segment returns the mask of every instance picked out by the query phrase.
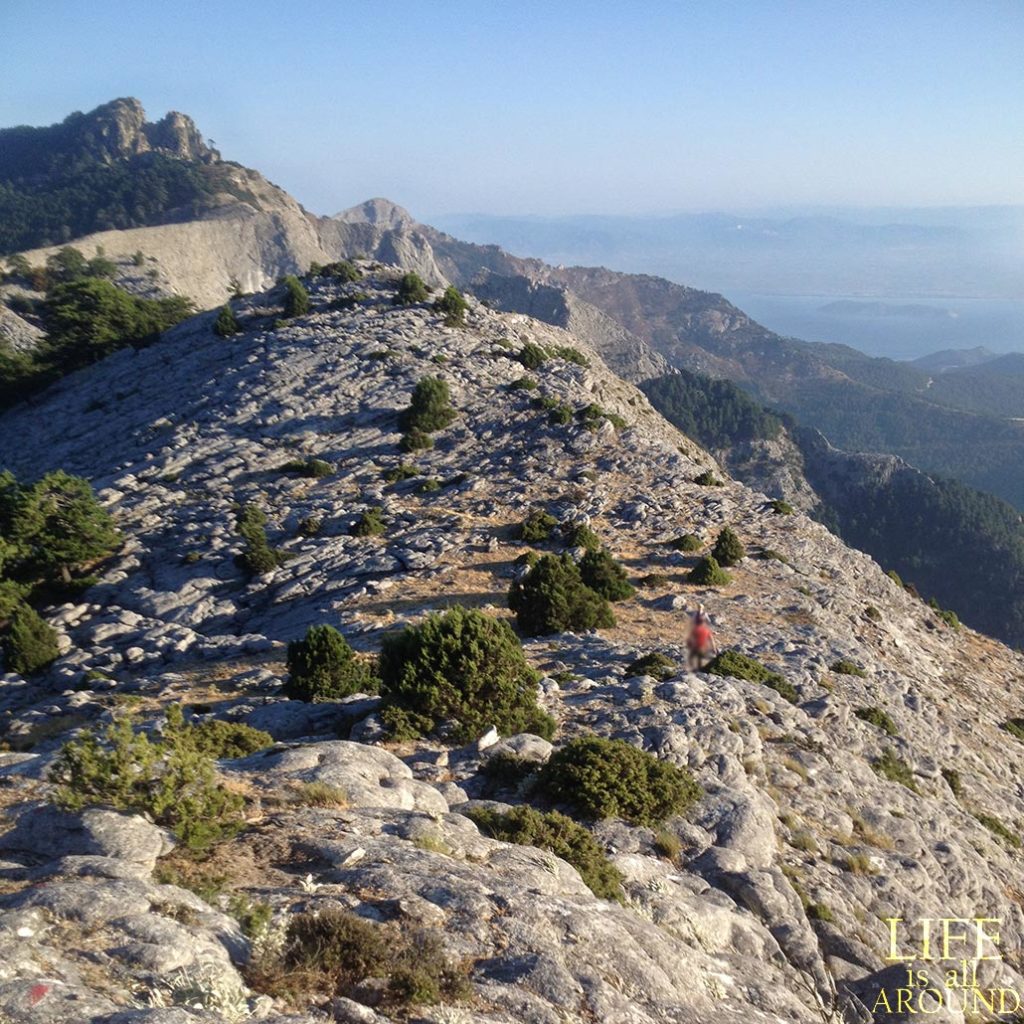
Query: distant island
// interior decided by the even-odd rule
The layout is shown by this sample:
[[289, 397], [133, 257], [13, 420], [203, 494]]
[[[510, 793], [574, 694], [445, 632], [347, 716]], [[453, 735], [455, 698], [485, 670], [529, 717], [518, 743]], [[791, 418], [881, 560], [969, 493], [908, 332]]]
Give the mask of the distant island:
[[852, 317], [904, 317], [920, 319], [955, 319], [959, 315], [956, 311], [920, 304], [895, 304], [878, 301], [836, 300], [819, 307], [820, 312]]

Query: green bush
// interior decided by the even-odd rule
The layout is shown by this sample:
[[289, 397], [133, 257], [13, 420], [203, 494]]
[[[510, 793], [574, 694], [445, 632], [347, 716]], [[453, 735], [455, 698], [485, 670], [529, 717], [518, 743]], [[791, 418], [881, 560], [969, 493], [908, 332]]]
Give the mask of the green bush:
[[883, 752], [881, 756], [872, 762], [872, 767], [879, 776], [890, 781], [897, 782], [917, 794], [918, 788], [914, 779], [913, 772], [909, 765], [893, 751], [887, 748]]
[[726, 526], [721, 531], [712, 550], [711, 555], [721, 567], [728, 568], [736, 565], [745, 557], [746, 551], [738, 536], [730, 527]]
[[1024, 718], [1016, 717], [1007, 720], [1002, 726], [1003, 729], [1016, 739], [1024, 741]]
[[235, 314], [227, 302], [219, 312], [215, 320], [213, 327], [213, 332], [218, 336], [224, 338], [240, 333], [241, 328]]
[[588, 551], [599, 551], [603, 547], [598, 535], [587, 524], [575, 523], [564, 526], [562, 531], [564, 544], [571, 548], [581, 547]]
[[706, 667], [707, 672], [721, 676], [732, 677], [763, 684], [774, 690], [791, 703], [798, 703], [798, 694], [794, 687], [781, 675], [768, 669], [754, 658], [733, 650], [725, 650], [718, 654]]
[[627, 599], [635, 594], [635, 588], [629, 583], [625, 569], [605, 550], [588, 550], [579, 564], [580, 573], [585, 585], [609, 601], [615, 602]]
[[404, 453], [409, 453], [422, 450], [428, 450], [432, 448], [434, 443], [432, 437], [427, 433], [421, 430], [415, 429], [403, 433], [398, 446], [400, 451]]
[[59, 471], [48, 474], [31, 487], [20, 489], [20, 493], [9, 492], [14, 506], [11, 536], [25, 569], [33, 575], [57, 577], [67, 584], [71, 581], [71, 569], [110, 554], [120, 542], [120, 536], [109, 513], [99, 505], [87, 480]]
[[444, 323], [450, 327], [461, 327], [465, 325], [465, 315], [468, 308], [468, 304], [460, 291], [454, 285], [449, 285], [445, 290], [441, 298], [435, 301], [434, 308], [444, 316]]
[[656, 826], [669, 817], [683, 813], [699, 798], [702, 791], [689, 772], [623, 741], [590, 736], [574, 739], [553, 754], [540, 773], [538, 787], [553, 799], [571, 804], [579, 814], [590, 820], [621, 818], [634, 825]]
[[527, 342], [520, 351], [518, 356], [519, 360], [526, 369], [531, 370], [539, 369], [546, 362], [547, 355], [544, 349], [532, 342]]
[[297, 530], [298, 535], [304, 537], [309, 538], [317, 536], [322, 528], [322, 517], [315, 515], [311, 515], [304, 518], [299, 522]]
[[850, 675], [862, 678], [866, 677], [867, 673], [853, 662], [845, 659], [839, 659], [831, 665], [831, 670], [837, 674]]
[[536, 380], [529, 376], [523, 376], [513, 381], [509, 386], [510, 390], [517, 390], [532, 391], [537, 389], [538, 385]]
[[29, 606], [22, 604], [15, 610], [9, 627], [3, 639], [4, 660], [7, 670], [25, 676], [29, 676], [43, 669], [59, 656], [57, 632]]
[[516, 613], [518, 626], [525, 635], [547, 635], [566, 631], [577, 632], [597, 628], [607, 628], [615, 625], [615, 619], [607, 600], [585, 585], [577, 565], [568, 555], [545, 555], [530, 570], [525, 577], [513, 583], [509, 593], [509, 607]]
[[309, 294], [298, 278], [293, 275], [288, 275], [283, 279], [284, 293], [283, 314], [286, 319], [306, 314], [309, 310]]
[[687, 576], [687, 581], [692, 584], [704, 586], [725, 586], [732, 582], [732, 576], [720, 568], [719, 564], [713, 556], [707, 556], [700, 559]]
[[1004, 842], [1015, 849], [1019, 849], [1022, 844], [1020, 836], [1012, 831], [999, 819], [994, 816], [983, 813], [976, 813], [975, 817], [982, 825]]
[[400, 428], [407, 432], [419, 431], [430, 433], [447, 427], [457, 415], [450, 403], [450, 392], [447, 384], [443, 379], [435, 377], [425, 377], [418, 382], [412, 396], [410, 406], [400, 415]]
[[458, 744], [473, 741], [493, 725], [504, 735], [530, 731], [549, 739], [554, 731], [554, 722], [537, 704], [538, 675], [527, 663], [519, 640], [506, 622], [458, 606], [443, 614], [432, 614], [422, 623], [386, 637], [382, 645], [380, 667], [385, 701], [384, 722], [423, 733], [440, 733]]
[[386, 532], [386, 525], [383, 519], [381, 508], [371, 507], [363, 512], [351, 529], [351, 535], [359, 537], [380, 536]]
[[383, 478], [387, 483], [391, 484], [401, 482], [419, 476], [420, 473], [415, 466], [402, 462], [397, 467], [393, 467], [384, 473]]
[[236, 518], [238, 531], [245, 541], [245, 546], [238, 560], [242, 568], [252, 575], [261, 575], [269, 572], [278, 567], [282, 561], [281, 554], [269, 545], [265, 532], [266, 516], [256, 505], [248, 504], [243, 507]]
[[310, 458], [303, 460], [290, 460], [281, 466], [281, 471], [287, 473], [313, 479], [322, 479], [334, 473], [334, 467], [328, 462], [315, 458]]
[[600, 898], [624, 902], [622, 890], [623, 875], [609, 862], [606, 854], [588, 830], [570, 818], [557, 812], [542, 813], [525, 806], [518, 806], [507, 812], [478, 808], [470, 810], [467, 815], [485, 835], [504, 842], [532, 846], [547, 850], [576, 868], [585, 884]]
[[785, 515], [793, 515], [795, 511], [794, 507], [786, 501], [781, 499], [774, 499], [769, 502], [769, 506], [776, 514]]
[[668, 587], [671, 581], [668, 576], [660, 573], [649, 573], [642, 577], [639, 582], [640, 586], [647, 589], [663, 589]]
[[898, 736], [898, 729], [890, 716], [883, 710], [877, 707], [871, 706], [869, 707], [862, 707], [855, 710], [856, 717], [880, 729], [890, 736]]
[[190, 739], [199, 753], [218, 759], [231, 759], [244, 757], [273, 745], [274, 741], [270, 734], [241, 723], [228, 722], [220, 720], [209, 720], [190, 727]]
[[118, 810], [148, 814], [158, 824], [169, 827], [186, 848], [199, 853], [218, 841], [236, 834], [243, 825], [244, 799], [217, 784], [212, 756], [197, 749], [193, 728], [185, 725], [180, 706], [170, 706], [162, 738], [154, 741], [134, 729], [130, 718], [121, 718], [99, 735], [93, 731], [64, 745], [51, 772], [51, 780], [59, 784], [54, 797], [60, 805], [75, 811], [91, 805], [108, 805]]
[[319, 276], [331, 278], [348, 283], [360, 280], [363, 276], [360, 270], [347, 259], [330, 263], [320, 268]]
[[661, 681], [671, 678], [679, 673], [679, 666], [674, 660], [659, 652], [653, 652], [630, 663], [626, 669], [626, 677], [650, 676]]
[[539, 543], [549, 540], [554, 530], [558, 525], [558, 519], [542, 509], [534, 509], [528, 515], [518, 529], [518, 537], [526, 543]]
[[359, 659], [351, 647], [337, 630], [326, 624], [309, 627], [303, 639], [289, 642], [287, 654], [287, 665], [289, 676], [284, 691], [289, 698], [312, 702], [336, 700], [358, 693], [376, 693], [380, 683], [366, 662]]
[[700, 537], [692, 533], [686, 533], [668, 542], [669, 547], [679, 551], [690, 553], [698, 551], [702, 549], [704, 544]]
[[394, 305], [407, 305], [425, 302], [430, 296], [426, 285], [416, 272], [408, 272], [401, 278], [393, 300]]
[[341, 908], [329, 907], [317, 911], [298, 914], [290, 919], [282, 948], [255, 960], [247, 970], [247, 980], [254, 989], [289, 1002], [307, 1004], [356, 993], [352, 990], [372, 978], [384, 979], [386, 985], [379, 998], [384, 1007], [404, 1007], [462, 1000], [471, 994], [464, 970], [445, 955], [440, 936], [432, 931], [401, 928], [396, 922], [375, 924]]
[[953, 768], [941, 768], [941, 775], [946, 782], [954, 796], [958, 798], [962, 795], [963, 791], [962, 779], [957, 769]]
[[694, 478], [694, 483], [700, 486], [704, 486], [713, 487], [722, 486], [723, 482], [717, 478], [711, 470], [705, 470]]

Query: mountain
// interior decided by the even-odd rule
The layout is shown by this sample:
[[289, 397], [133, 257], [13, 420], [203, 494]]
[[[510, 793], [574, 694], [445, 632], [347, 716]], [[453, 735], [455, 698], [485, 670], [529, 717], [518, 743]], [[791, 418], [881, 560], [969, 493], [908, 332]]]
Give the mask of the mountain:
[[[889, 919], [998, 917], [999, 944], [978, 967], [978, 992], [1023, 990], [1024, 915], [1015, 899], [1021, 864], [1020, 734], [1022, 658], [998, 642], [950, 624], [806, 515], [770, 508], [764, 495], [722, 478], [711, 456], [674, 428], [582, 338], [520, 313], [501, 313], [470, 297], [463, 327], [448, 326], [430, 303], [394, 304], [403, 268], [359, 260], [360, 280], [308, 276], [309, 311], [283, 320], [282, 288], [232, 301], [240, 334], [215, 336], [212, 312], [190, 317], [147, 347], [116, 352], [0, 416], [0, 462], [25, 480], [58, 468], [89, 478], [124, 539], [77, 595], [38, 605], [59, 634], [59, 657], [32, 676], [0, 675], [0, 879], [0, 1011], [9, 1021], [178, 1022], [225, 1020], [393, 1022], [779, 1024], [886, 1019], [908, 970], [891, 966]], [[288, 697], [287, 646], [312, 625], [332, 624], [366, 657], [434, 612], [462, 604], [511, 623], [506, 598], [529, 553], [570, 550], [585, 523], [641, 589], [614, 605], [616, 625], [522, 639], [526, 660], [538, 671], [537, 699], [558, 725], [552, 741], [524, 733], [460, 744], [437, 738], [389, 738], [377, 695], [309, 702]], [[98, 805], [60, 810], [47, 772], [70, 770], [57, 753], [72, 734], [115, 720], [160, 743], [200, 728], [219, 760], [199, 761], [192, 738], [177, 742], [220, 783], [218, 814], [232, 795], [245, 812], [235, 834], [196, 857], [145, 816]], [[654, 800], [674, 767], [700, 784], [689, 809], [652, 826], [573, 810], [589, 780], [547, 796], [533, 769], [595, 733], [656, 757], [659, 774], [629, 776], [630, 796]], [[455, 414], [437, 418], [430, 447], [403, 448], [404, 412], [424, 378], [444, 378]], [[684, 670], [687, 606], [704, 603], [736, 676]], [[574, 813], [553, 853], [537, 831], [497, 839], [478, 823], [527, 808]], [[688, 574], [727, 525], [746, 547], [725, 584], [693, 584]], [[261, 573], [244, 568], [257, 516], [262, 511], [273, 564]], [[538, 508], [552, 516], [552, 537], [526, 544], [519, 527]], [[594, 893], [596, 865], [614, 867], [617, 900]], [[460, 641], [452, 634], [429, 688], [449, 677]], [[128, 771], [154, 771], [137, 736]], [[946, 973], [921, 956], [906, 962], [938, 982]], [[635, 660], [656, 653], [672, 660], [643, 675]], [[700, 538], [693, 553], [672, 542], [685, 532]], [[916, 940], [900, 932], [900, 954], [915, 957]]]

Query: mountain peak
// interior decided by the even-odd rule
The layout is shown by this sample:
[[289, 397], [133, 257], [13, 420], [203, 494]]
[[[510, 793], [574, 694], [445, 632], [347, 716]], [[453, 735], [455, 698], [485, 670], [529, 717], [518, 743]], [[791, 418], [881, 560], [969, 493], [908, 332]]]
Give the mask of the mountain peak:
[[404, 208], [385, 198], [378, 197], [370, 199], [358, 205], [335, 214], [332, 219], [346, 223], [367, 223], [384, 230], [407, 229], [417, 223], [414, 217]]

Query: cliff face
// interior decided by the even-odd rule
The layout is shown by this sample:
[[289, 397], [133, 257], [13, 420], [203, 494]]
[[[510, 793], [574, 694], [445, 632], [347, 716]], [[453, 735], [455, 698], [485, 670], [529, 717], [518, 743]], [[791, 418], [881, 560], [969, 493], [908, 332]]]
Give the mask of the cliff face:
[[[0, 1011], [14, 1024], [75, 1020], [191, 1022], [256, 1016], [282, 1024], [308, 1024], [315, 1008], [260, 996], [245, 965], [256, 947], [227, 912], [242, 899], [268, 907], [274, 929], [303, 911], [348, 907], [373, 922], [396, 921], [405, 933], [424, 928], [467, 973], [470, 998], [416, 1011], [433, 1023], [806, 1024], [890, 1019], [870, 1010], [907, 975], [887, 964], [890, 919], [998, 917], [1002, 958], [979, 962], [979, 986], [1024, 991], [1019, 833], [1024, 816], [1016, 738], [1001, 727], [1020, 712], [1024, 662], [1010, 649], [966, 629], [958, 631], [803, 514], [776, 514], [761, 495], [731, 480], [716, 488], [693, 482], [714, 460], [656, 415], [640, 392], [614, 375], [586, 340], [521, 314], [499, 313], [472, 299], [465, 329], [445, 327], [431, 306], [397, 307], [390, 302], [402, 269], [363, 262], [363, 281], [311, 281], [311, 312], [278, 325], [280, 295], [262, 294], [235, 303], [243, 334], [215, 338], [208, 313], [178, 326], [150, 348], [122, 351], [0, 418], [0, 463], [27, 477], [59, 466], [90, 478], [127, 538], [80, 601], [44, 611], [61, 632], [63, 655], [40, 677], [0, 676], [0, 807], [10, 828], [0, 831]], [[542, 675], [538, 698], [558, 722], [555, 747], [586, 733], [619, 738], [694, 772], [704, 792], [693, 810], [655, 830], [612, 819], [586, 827], [623, 876], [623, 904], [596, 898], [569, 864], [544, 850], [486, 839], [465, 814], [487, 798], [508, 806], [536, 801], [528, 788], [481, 770], [490, 749], [544, 761], [552, 747], [528, 735], [455, 747], [434, 741], [389, 742], [372, 696], [312, 705], [283, 697], [285, 645], [312, 624], [332, 623], [362, 652], [376, 652], [384, 634], [455, 603], [507, 619], [506, 595], [526, 549], [515, 528], [537, 506], [565, 524], [587, 522], [641, 589], [615, 606], [615, 627], [525, 640], [526, 656]], [[248, 827], [209, 862], [225, 897], [168, 885], [167, 836], [145, 820], [99, 809], [63, 816], [32, 802], [51, 793], [45, 776], [70, 728], [101, 724], [127, 702], [150, 727], [169, 706], [268, 730], [279, 745], [252, 757], [218, 762], [221, 780], [247, 798]], [[782, 678], [775, 685], [685, 670], [686, 605], [706, 604], [720, 645], [755, 658]], [[402, 453], [398, 417], [421, 377], [444, 376], [459, 414], [426, 451]], [[269, 542], [290, 556], [269, 573], [248, 579], [238, 567], [237, 507], [248, 502], [267, 512]], [[695, 586], [687, 574], [728, 524], [747, 548], [726, 586]], [[321, 1001], [339, 1020], [385, 1023], [398, 1019], [369, 983]], [[553, 356], [533, 372], [536, 391], [511, 386], [524, 375], [517, 355], [524, 344], [577, 348], [590, 366]], [[654, 651], [676, 661], [663, 679], [629, 674], [629, 664]], [[310, 806], [298, 796], [310, 782], [344, 792], [343, 805]], [[331, 475], [312, 481], [281, 468], [311, 457], [329, 462]], [[351, 527], [368, 508], [381, 510], [383, 536], [357, 537]], [[669, 543], [687, 531], [702, 538], [702, 552], [680, 553]]]

